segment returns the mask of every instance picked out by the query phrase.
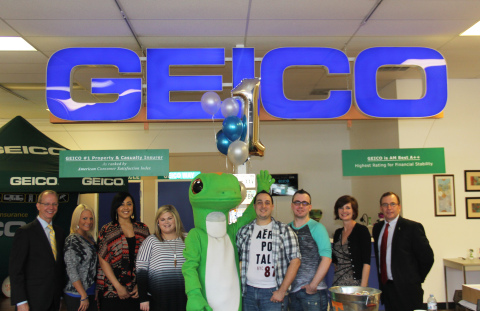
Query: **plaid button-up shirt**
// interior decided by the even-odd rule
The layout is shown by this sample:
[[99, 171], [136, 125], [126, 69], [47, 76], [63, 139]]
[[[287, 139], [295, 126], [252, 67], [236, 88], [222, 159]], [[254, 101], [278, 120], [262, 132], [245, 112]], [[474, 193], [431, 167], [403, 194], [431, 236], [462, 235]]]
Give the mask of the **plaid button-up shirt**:
[[[272, 251], [273, 257], [273, 261], [275, 268], [275, 274], [277, 286], [276, 289], [280, 288], [291, 260], [301, 257], [297, 236], [289, 226], [281, 222], [277, 221], [272, 217], [273, 227], [272, 225], [273, 243], [273, 247]], [[238, 249], [239, 259], [241, 262], [241, 271], [242, 293], [245, 294], [247, 270], [249, 263], [250, 244], [252, 234], [256, 220], [254, 220], [241, 228], [237, 233], [237, 239], [236, 243]]]

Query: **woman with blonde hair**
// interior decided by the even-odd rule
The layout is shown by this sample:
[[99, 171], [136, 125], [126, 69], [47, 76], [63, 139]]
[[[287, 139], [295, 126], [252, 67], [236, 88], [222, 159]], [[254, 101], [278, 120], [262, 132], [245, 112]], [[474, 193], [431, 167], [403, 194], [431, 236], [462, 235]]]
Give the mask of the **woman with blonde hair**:
[[140, 307], [142, 311], [161, 310], [185, 310], [186, 306], [187, 298], [185, 294], [185, 287], [184, 280], [181, 269], [184, 262], [183, 251], [185, 247], [184, 241], [186, 234], [183, 224], [177, 211], [173, 205], [163, 205], [157, 210], [155, 220], [155, 234], [149, 235], [140, 248], [137, 259], [137, 272], [138, 290], [141, 303]]
[[95, 301], [95, 288], [98, 258], [96, 248], [96, 244], [93, 235], [95, 228], [95, 214], [93, 209], [83, 204], [79, 204], [73, 212], [70, 230], [70, 235], [65, 239], [64, 254], [67, 276], [67, 283], [64, 289], [64, 299], [68, 311], [90, 311], [97, 310], [97, 305]]

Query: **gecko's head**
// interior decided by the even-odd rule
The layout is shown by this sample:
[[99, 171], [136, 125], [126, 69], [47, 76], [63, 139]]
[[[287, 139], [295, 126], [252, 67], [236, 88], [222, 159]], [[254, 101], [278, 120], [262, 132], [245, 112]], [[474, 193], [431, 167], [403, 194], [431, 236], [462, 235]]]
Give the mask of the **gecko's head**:
[[193, 209], [207, 209], [213, 211], [227, 211], [239, 205], [242, 201], [241, 186], [236, 177], [231, 174], [214, 173], [198, 174], [190, 185], [189, 194], [189, 199]]

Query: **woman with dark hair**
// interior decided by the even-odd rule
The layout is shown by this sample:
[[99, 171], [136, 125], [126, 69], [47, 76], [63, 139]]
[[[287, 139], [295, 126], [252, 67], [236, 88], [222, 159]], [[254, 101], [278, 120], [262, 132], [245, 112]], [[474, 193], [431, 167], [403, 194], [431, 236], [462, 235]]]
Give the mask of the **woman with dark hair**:
[[163, 205], [157, 211], [155, 219], [155, 233], [149, 236], [144, 242], [140, 248], [137, 259], [137, 270], [138, 290], [141, 302], [140, 307], [142, 311], [158, 311], [162, 310], [177, 311], [182, 311], [186, 310], [187, 297], [185, 293], [185, 285], [184, 278], [182, 274], [182, 266], [185, 261], [183, 254], [185, 246], [184, 242], [186, 234], [183, 224], [177, 211], [173, 205]]
[[100, 266], [97, 277], [97, 286], [99, 303], [101, 311], [116, 310], [126, 310], [131, 311], [140, 309], [140, 304], [136, 278], [135, 264], [136, 256], [141, 244], [149, 234], [149, 228], [144, 224], [137, 221], [135, 209], [135, 203], [132, 196], [126, 192], [119, 192], [113, 199], [111, 207], [111, 222], [103, 226], [99, 233], [98, 244], [98, 254]]
[[332, 253], [333, 257], [332, 260], [335, 266], [333, 286], [368, 286], [368, 281], [370, 270], [371, 248], [371, 237], [368, 228], [355, 222], [355, 220], [358, 216], [358, 204], [356, 198], [346, 195], [339, 198], [336, 202], [334, 208], [335, 220], [339, 219], [343, 221], [343, 227], [336, 230], [334, 234]]

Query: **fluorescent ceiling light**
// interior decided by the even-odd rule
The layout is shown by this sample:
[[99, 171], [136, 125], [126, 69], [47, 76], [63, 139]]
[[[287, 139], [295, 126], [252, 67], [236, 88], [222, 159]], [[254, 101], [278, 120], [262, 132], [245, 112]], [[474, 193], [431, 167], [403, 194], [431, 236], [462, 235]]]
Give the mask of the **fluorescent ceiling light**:
[[0, 37], [0, 51], [35, 51], [37, 50], [33, 47], [22, 38], [20, 37]]
[[459, 35], [461, 36], [480, 36], [480, 21], [478, 22], [464, 32]]

